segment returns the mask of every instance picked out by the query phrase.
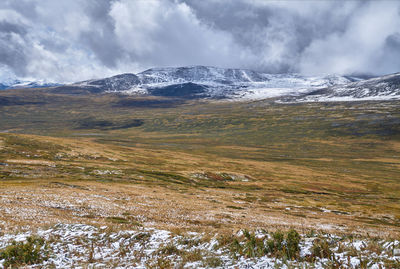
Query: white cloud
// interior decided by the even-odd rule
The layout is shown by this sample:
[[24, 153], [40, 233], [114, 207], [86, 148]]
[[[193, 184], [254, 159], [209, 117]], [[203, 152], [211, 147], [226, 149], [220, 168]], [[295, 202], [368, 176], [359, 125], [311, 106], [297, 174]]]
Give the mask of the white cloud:
[[400, 71], [400, 61], [396, 60], [400, 55], [400, 2], [394, 1], [276, 1], [248, 0], [223, 1], [211, 0], [149, 0], [143, 1], [121, 0], [2, 0], [0, 4], [0, 64], [18, 75], [56, 81], [74, 81], [107, 76], [123, 72], [136, 72], [153, 66], [212, 65], [227, 67], [243, 67], [272, 72], [337, 73], [365, 72], [382, 74]]
[[[314, 40], [305, 50], [301, 57], [300, 70], [306, 73], [336, 73], [366, 72], [375, 73], [387, 73], [399, 71], [400, 64], [396, 66], [388, 65], [379, 61], [382, 55], [388, 37], [400, 31], [400, 18], [399, 14], [400, 2], [395, 2], [373, 1], [355, 11], [346, 29], [343, 33], [335, 32], [323, 38]], [[396, 49], [400, 50], [400, 46]]]
[[239, 52], [241, 48], [236, 45], [229, 33], [211, 28], [198, 20], [190, 7], [184, 3], [178, 3], [166, 1], [130, 1], [123, 0], [114, 3], [111, 9], [110, 14], [115, 22], [115, 33], [120, 45], [132, 60], [137, 60], [145, 66], [170, 65], [211, 64], [209, 65], [233, 65], [239, 62], [240, 56]]

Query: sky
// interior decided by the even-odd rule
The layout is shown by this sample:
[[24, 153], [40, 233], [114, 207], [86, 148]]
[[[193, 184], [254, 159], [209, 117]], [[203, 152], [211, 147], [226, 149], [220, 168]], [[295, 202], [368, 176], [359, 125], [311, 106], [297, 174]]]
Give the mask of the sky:
[[135, 73], [153, 67], [199, 65], [250, 69], [271, 73], [299, 73], [307, 75], [338, 74], [372, 74], [377, 75], [400, 72], [400, 1], [316, 1], [220, 0], [0, 0], [0, 77], [12, 76], [57, 82], [71, 82], [104, 77], [127, 72]]

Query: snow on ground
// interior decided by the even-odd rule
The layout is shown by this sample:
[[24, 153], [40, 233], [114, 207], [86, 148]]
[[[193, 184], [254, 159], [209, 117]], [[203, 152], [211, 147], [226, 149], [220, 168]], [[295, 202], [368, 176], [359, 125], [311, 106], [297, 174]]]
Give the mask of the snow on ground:
[[385, 95], [369, 96], [365, 97], [343, 96], [324, 96], [320, 95], [322, 96], [308, 96], [304, 98], [296, 100], [296, 102], [302, 102], [300, 103], [307, 102], [343, 102], [362, 101], [383, 101], [396, 100], [400, 100], [400, 95]]
[[[38, 230], [35, 234], [45, 239], [49, 247], [50, 258], [40, 264], [28, 266], [27, 268], [134, 268], [162, 267], [159, 264], [189, 268], [207, 268], [211, 267], [228, 268], [309, 268], [325, 268], [334, 261], [343, 266], [340, 268], [356, 268], [365, 265], [369, 268], [384, 268], [390, 265], [396, 266], [400, 264], [400, 257], [392, 255], [400, 248], [400, 241], [392, 241], [364, 239], [357, 239], [326, 234], [317, 236], [313, 234], [301, 236], [304, 238], [300, 242], [300, 257], [303, 261], [299, 262], [276, 258], [266, 255], [255, 258], [249, 258], [244, 255], [240, 255], [235, 259], [229, 250], [228, 246], [219, 247], [219, 236], [208, 237], [201, 233], [189, 232], [185, 234], [175, 234], [169, 231], [150, 228], [140, 228], [132, 230], [113, 231], [111, 227], [104, 226], [100, 228], [82, 224], [58, 224], [51, 228]], [[327, 259], [316, 258], [314, 262], [307, 262], [306, 257], [311, 256], [313, 243], [316, 239], [322, 237], [328, 242], [335, 258]], [[31, 231], [17, 234], [7, 234], [0, 236], [0, 252], [14, 240], [22, 242], [32, 235]], [[256, 231], [255, 236], [266, 240], [272, 237], [263, 231]], [[240, 238], [244, 234], [241, 230], [236, 236]], [[5, 260], [0, 260], [1, 269]], [[198, 258], [195, 253], [202, 253]], [[246, 242], [241, 243], [246, 246]]]
[[259, 100], [278, 97], [292, 95], [298, 95], [302, 93], [310, 91], [311, 90], [304, 89], [282, 88], [265, 88], [261, 87], [263, 88], [254, 88], [246, 89], [246, 91], [239, 92], [235, 93], [236, 94], [231, 97], [233, 100], [241, 100], [245, 101], [250, 100]]

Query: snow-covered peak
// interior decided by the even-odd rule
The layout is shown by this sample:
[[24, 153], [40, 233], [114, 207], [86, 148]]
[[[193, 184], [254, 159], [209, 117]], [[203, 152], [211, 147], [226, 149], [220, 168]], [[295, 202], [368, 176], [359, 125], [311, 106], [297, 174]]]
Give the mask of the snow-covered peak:
[[374, 100], [400, 100], [400, 73], [399, 73], [363, 80], [345, 84], [335, 84], [330, 87], [326, 87], [321, 89], [315, 90], [304, 95], [292, 98], [285, 98], [290, 102], [316, 102], [339, 101], [351, 101]]
[[237, 82], [255, 82], [268, 80], [265, 75], [252, 70], [211, 67], [207, 66], [189, 66], [187, 67], [175, 67], [153, 68], [137, 74], [143, 84], [155, 83], [178, 82], [216, 82], [224, 84], [229, 84]]
[[[354, 76], [329, 75], [321, 76], [306, 76], [299, 74], [269, 74], [246, 69], [223, 68], [206, 66], [187, 66], [183, 67], [172, 67], [152, 68], [136, 74], [128, 73], [101, 79], [94, 79], [53, 88], [54, 93], [69, 93], [73, 94], [92, 93], [105, 93], [138, 94], [184, 98], [208, 98], [240, 100], [257, 100], [271, 98], [278, 98], [283, 101], [305, 102], [312, 101], [357, 100], [377, 100], [400, 99], [400, 73], [369, 79], [365, 79]], [[56, 85], [42, 81], [18, 80], [14, 78], [7, 78], [4, 74], [0, 83], [0, 89], [44, 87], [51, 87]]]
[[107, 78], [80, 82], [65, 86], [58, 90], [62, 92], [75, 92], [81, 90], [92, 93], [109, 92], [116, 92], [124, 94], [147, 94], [161, 96], [172, 96], [186, 98], [229, 98], [234, 99], [243, 98], [258, 99], [274, 97], [286, 95], [297, 95], [317, 89], [340, 84], [348, 83], [352, 81], [345, 77], [335, 75], [322, 77], [308, 77], [297, 74], [268, 74], [246, 69], [223, 68], [206, 66], [188, 66], [184, 67], [172, 67], [152, 68], [137, 74], [123, 74]]
[[111, 77], [102, 79], [83, 81], [71, 85], [77, 87], [98, 88], [103, 91], [110, 92], [119, 92], [126, 91], [130, 89], [135, 85], [140, 84], [139, 78], [134, 74], [129, 73], [125, 73]]
[[10, 78], [0, 81], [0, 89], [11, 89], [32, 88], [41, 88], [58, 86], [61, 85], [57, 83], [53, 83], [42, 80], [36, 80], [38, 81], [32, 80], [21, 80], [13, 78]]

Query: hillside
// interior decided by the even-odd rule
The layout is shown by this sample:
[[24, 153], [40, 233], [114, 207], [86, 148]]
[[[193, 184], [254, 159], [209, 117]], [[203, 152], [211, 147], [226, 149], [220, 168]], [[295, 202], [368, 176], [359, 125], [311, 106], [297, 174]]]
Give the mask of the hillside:
[[355, 82], [342, 85], [337, 85], [313, 91], [299, 97], [290, 97], [286, 99], [294, 102], [314, 102], [337, 101], [350, 101], [387, 100], [396, 100], [400, 99], [400, 72], [395, 74]]
[[204, 98], [211, 99], [230, 99], [235, 100], [262, 99], [288, 95], [297, 95], [302, 93], [329, 86], [349, 83], [356, 78], [337, 76], [308, 77], [295, 74], [269, 74], [243, 69], [227, 69], [214, 67], [198, 66], [188, 66], [190, 67], [162, 68], [153, 68], [137, 74], [123, 74], [108, 78], [80, 82], [56, 88], [52, 92], [65, 93], [116, 93], [128, 95], [142, 95], [171, 96], [194, 99]]

